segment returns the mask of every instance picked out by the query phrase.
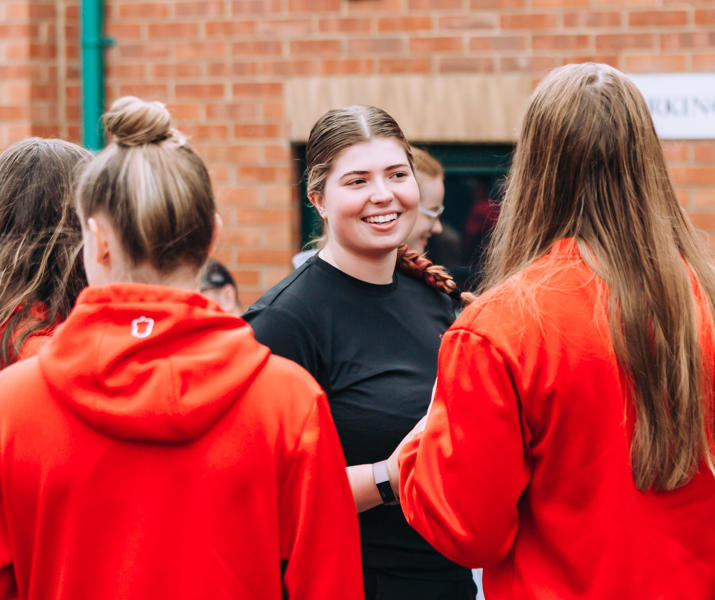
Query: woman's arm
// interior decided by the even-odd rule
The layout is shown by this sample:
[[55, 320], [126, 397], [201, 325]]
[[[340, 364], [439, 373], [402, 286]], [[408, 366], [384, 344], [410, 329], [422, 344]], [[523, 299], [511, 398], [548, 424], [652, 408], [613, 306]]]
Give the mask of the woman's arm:
[[346, 467], [346, 471], [357, 509], [357, 512], [360, 513], [382, 504], [382, 499], [375, 483], [371, 464], [361, 464]]

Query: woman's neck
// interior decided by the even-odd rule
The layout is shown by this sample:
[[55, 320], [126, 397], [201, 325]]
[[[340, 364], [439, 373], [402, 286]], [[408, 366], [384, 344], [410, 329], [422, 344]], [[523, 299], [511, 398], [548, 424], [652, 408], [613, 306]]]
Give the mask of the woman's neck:
[[325, 247], [319, 252], [320, 258], [350, 276], [372, 284], [383, 285], [392, 283], [397, 259], [397, 249], [392, 250], [385, 253], [377, 253], [373, 255], [356, 254], [336, 244], [331, 244], [329, 240]]

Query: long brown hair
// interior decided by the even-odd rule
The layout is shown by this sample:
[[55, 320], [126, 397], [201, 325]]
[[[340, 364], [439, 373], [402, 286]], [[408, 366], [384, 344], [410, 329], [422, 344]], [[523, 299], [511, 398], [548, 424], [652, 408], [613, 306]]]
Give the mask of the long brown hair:
[[28, 138], [12, 145], [0, 155], [0, 324], [3, 328], [0, 338], [0, 369], [16, 361], [25, 342], [34, 334], [49, 331], [68, 315], [79, 293], [86, 283], [79, 250], [81, 241], [80, 225], [71, 204], [73, 179], [77, 167], [92, 156], [88, 151], [74, 144], [58, 139]]
[[[396, 121], [385, 111], [377, 107], [361, 105], [355, 105], [330, 110], [320, 117], [311, 130], [306, 149], [307, 177], [307, 192], [309, 196], [314, 193], [323, 194], [326, 180], [333, 166], [333, 161], [338, 154], [351, 146], [377, 138], [388, 138], [396, 140], [403, 148], [411, 168], [414, 170], [412, 149]], [[406, 245], [402, 244], [398, 250], [396, 268], [410, 276], [423, 281], [428, 285], [467, 303], [475, 297], [469, 293], [460, 294], [451, 276], [443, 267], [435, 265], [423, 255], [409, 251]], [[318, 245], [323, 244], [326, 238], [325, 234], [318, 240]]]
[[117, 99], [103, 117], [105, 126], [113, 140], [83, 171], [78, 184], [77, 200], [81, 215], [85, 220], [100, 211], [108, 218], [117, 232], [125, 252], [134, 265], [147, 263], [166, 275], [185, 263], [199, 270], [206, 261], [214, 229], [215, 202], [208, 172], [202, 160], [187, 143], [186, 138], [171, 127], [171, 116], [163, 104], [128, 96]]
[[545, 254], [556, 240], [574, 236], [586, 262], [609, 286], [609, 320], [616, 358], [628, 377], [636, 419], [631, 448], [631, 462], [635, 483], [639, 489], [671, 490], [690, 482], [703, 459], [715, 475], [711, 446], [713, 359], [705, 359], [699, 344], [698, 314], [687, 263], [708, 303], [707, 319], [712, 323], [715, 294], [715, 279], [711, 265], [678, 201], [669, 177], [662, 149], [644, 99], [632, 82], [610, 66], [589, 63], [562, 67], [553, 71], [533, 92], [522, 126], [505, 196], [488, 255], [484, 289], [497, 285]]

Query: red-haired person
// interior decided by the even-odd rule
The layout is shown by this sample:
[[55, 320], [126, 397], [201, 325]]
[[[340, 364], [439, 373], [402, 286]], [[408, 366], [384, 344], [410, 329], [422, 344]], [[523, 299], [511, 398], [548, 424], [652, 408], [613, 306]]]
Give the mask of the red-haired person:
[[414, 225], [419, 199], [409, 144], [393, 118], [377, 107], [353, 106], [327, 111], [312, 128], [306, 149], [309, 198], [324, 221], [326, 240], [321, 250], [257, 301], [244, 316], [255, 330], [256, 337], [278, 354], [296, 361], [313, 374], [326, 392], [348, 465], [348, 474], [360, 518], [366, 598], [473, 600], [475, 593], [470, 571], [439, 554], [407, 524], [398, 506], [393, 505], [383, 461], [426, 410], [434, 380], [439, 339], [454, 318], [450, 293], [456, 286], [445, 272], [401, 245]]
[[198, 293], [202, 269], [220, 228], [206, 166], [172, 125], [164, 105], [128, 97], [115, 101], [104, 120], [113, 141], [86, 166], [78, 182], [77, 205], [84, 241], [84, 263], [90, 286], [81, 293], [72, 312], [36, 357], [21, 361], [0, 373], [0, 598], [28, 600], [63, 599], [236, 599], [362, 599], [358, 527], [339, 443], [323, 391], [304, 370], [255, 341], [250, 327]]
[[440, 218], [444, 210], [445, 187], [444, 182], [444, 171], [441, 164], [433, 157], [423, 149], [413, 146], [411, 150], [413, 158], [414, 174], [418, 184], [420, 196], [420, 200], [415, 224], [405, 241], [405, 245], [413, 251], [419, 254], [424, 254], [429, 238], [433, 235], [442, 233], [443, 227]]
[[715, 599], [715, 489], [713, 399], [715, 277], [710, 263], [677, 199], [646, 102], [632, 82], [610, 66], [588, 63], [557, 68], [537, 87], [527, 108], [487, 265], [484, 293], [462, 313], [442, 340], [435, 396], [423, 432], [406, 444], [399, 455], [400, 499], [408, 521], [444, 554], [465, 565], [484, 567], [484, 589], [487, 599]]
[[92, 156], [89, 152], [76, 144], [57, 139], [29, 138], [11, 145], [0, 156], [0, 370], [22, 358], [34, 355], [48, 339], [54, 329], [69, 313], [79, 292], [87, 285], [78, 248], [81, 239], [80, 225], [71, 204], [72, 185], [78, 167]]

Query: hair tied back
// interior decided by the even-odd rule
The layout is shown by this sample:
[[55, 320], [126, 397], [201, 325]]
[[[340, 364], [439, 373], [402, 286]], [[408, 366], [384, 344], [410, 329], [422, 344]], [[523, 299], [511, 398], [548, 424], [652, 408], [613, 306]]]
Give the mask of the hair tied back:
[[107, 132], [114, 136], [114, 142], [123, 146], [136, 146], [159, 142], [171, 137], [173, 133], [170, 114], [163, 103], [157, 101], [149, 102], [130, 96], [126, 96], [115, 101], [104, 116], [104, 125]]

